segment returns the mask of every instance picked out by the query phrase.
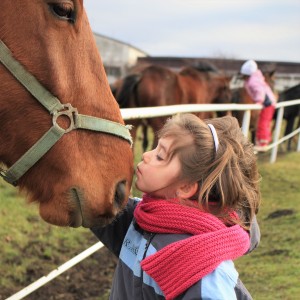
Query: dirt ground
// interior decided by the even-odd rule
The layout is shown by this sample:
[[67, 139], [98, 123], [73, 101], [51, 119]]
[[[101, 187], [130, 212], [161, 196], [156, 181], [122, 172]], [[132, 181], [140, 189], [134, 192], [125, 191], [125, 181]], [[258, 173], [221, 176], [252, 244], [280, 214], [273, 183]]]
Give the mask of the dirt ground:
[[[113, 255], [104, 247], [91, 256], [80, 262], [72, 268], [37, 290], [23, 299], [30, 300], [100, 300], [108, 299], [114, 270], [118, 259]], [[28, 285], [46, 274], [36, 266], [31, 269], [27, 270]], [[1, 290], [0, 300], [5, 299], [21, 289], [10, 290]]]

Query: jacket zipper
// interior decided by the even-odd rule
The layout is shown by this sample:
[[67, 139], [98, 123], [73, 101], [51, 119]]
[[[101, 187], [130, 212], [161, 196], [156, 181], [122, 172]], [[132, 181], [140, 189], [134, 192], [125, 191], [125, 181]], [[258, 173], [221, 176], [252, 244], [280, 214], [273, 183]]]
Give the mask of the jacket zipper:
[[[149, 238], [148, 236], [147, 241], [146, 243], [144, 252], [142, 260], [144, 260], [146, 256], [147, 252], [151, 242], [153, 239], [155, 235], [155, 233], [149, 233]], [[142, 285], [143, 283], [143, 274], [144, 272], [141, 267], [141, 275]]]

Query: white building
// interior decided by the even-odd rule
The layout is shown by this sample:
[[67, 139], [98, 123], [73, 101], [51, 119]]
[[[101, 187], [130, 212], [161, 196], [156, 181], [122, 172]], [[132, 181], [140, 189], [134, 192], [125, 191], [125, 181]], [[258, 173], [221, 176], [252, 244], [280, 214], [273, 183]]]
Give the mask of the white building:
[[116, 80], [124, 76], [128, 73], [129, 69], [136, 65], [138, 57], [145, 57], [149, 55], [147, 53], [127, 43], [122, 42], [97, 33], [93, 33], [95, 37], [97, 46], [100, 52], [101, 57], [105, 68], [109, 83], [112, 83]]

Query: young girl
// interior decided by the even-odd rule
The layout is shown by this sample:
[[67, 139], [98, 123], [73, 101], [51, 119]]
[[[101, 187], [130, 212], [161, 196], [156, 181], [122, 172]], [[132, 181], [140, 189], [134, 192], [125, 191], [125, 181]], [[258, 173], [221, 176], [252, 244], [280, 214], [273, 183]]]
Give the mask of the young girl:
[[257, 63], [253, 60], [247, 60], [241, 67], [240, 73], [242, 74], [245, 81], [244, 86], [246, 90], [255, 103], [259, 103], [263, 105], [263, 107], [260, 113], [257, 125], [256, 136], [255, 149], [259, 151], [264, 151], [266, 147], [272, 140], [271, 125], [273, 117], [275, 111], [276, 97], [271, 88], [267, 83], [262, 73], [258, 68]]
[[95, 234], [119, 259], [114, 278], [110, 299], [126, 299], [130, 300], [155, 299], [252, 299], [249, 293], [239, 279], [232, 260], [237, 258], [252, 250], [257, 246], [260, 236], [255, 217], [259, 207], [260, 197], [258, 184], [259, 179], [253, 147], [243, 135], [235, 118], [225, 117], [203, 121], [191, 114], [181, 114], [169, 119], [159, 134], [159, 144], [154, 150], [144, 153], [141, 162], [136, 166], [136, 188], [145, 193], [142, 200], [136, 198], [130, 199], [126, 208], [113, 223], [103, 228], [92, 228]]

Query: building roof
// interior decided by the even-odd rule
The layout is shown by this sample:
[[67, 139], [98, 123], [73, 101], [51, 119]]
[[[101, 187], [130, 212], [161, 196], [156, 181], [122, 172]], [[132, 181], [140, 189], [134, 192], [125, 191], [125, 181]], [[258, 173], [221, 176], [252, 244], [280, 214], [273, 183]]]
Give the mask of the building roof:
[[97, 36], [114, 42], [118, 44], [120, 44], [131, 48], [143, 53], [147, 56], [149, 55], [148, 53], [143, 50], [140, 49], [128, 43], [121, 41], [117, 39], [106, 36], [105, 35], [94, 32], [93, 33], [97, 38]]
[[[174, 68], [180, 68], [187, 65], [192, 65], [196, 64], [200, 62], [206, 62], [211, 64], [217, 68], [225, 71], [231, 73], [235, 73], [239, 72], [241, 66], [245, 60], [236, 59], [216, 58], [209, 58], [181, 57], [175, 57], [151, 56], [146, 57], [142, 57], [138, 58], [137, 64], [158, 64], [163, 65], [167, 67]], [[300, 63], [290, 62], [276, 61], [272, 61], [256, 60], [259, 67], [263, 72], [268, 71], [276, 70], [277, 73], [290, 74], [300, 74]]]

